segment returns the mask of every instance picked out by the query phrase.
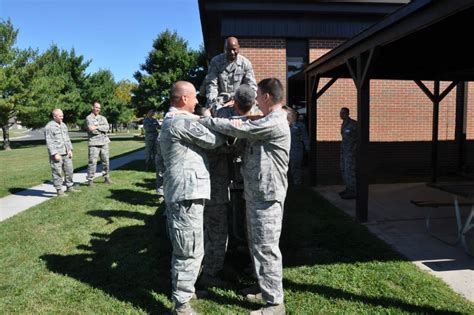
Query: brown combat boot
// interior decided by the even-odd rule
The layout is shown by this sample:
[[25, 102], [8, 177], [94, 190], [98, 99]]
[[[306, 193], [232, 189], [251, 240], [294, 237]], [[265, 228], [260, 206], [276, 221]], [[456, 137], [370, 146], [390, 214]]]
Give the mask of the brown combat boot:
[[268, 304], [260, 309], [255, 311], [250, 312], [250, 315], [285, 315], [286, 313], [285, 306], [282, 302], [282, 304], [272, 305], [273, 304]]
[[172, 312], [173, 315], [195, 315], [199, 314], [191, 307], [191, 305], [189, 301], [181, 305], [175, 307], [175, 308]]
[[66, 197], [67, 195], [62, 189], [58, 189], [57, 192], [57, 196], [60, 197]]

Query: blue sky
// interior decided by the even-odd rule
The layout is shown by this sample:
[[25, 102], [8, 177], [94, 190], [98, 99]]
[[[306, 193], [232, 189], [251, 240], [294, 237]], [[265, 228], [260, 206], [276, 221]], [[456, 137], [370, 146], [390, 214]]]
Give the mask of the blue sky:
[[4, 20], [10, 18], [15, 28], [20, 30], [16, 45], [21, 48], [32, 47], [44, 51], [54, 43], [64, 49], [75, 48], [77, 54], [83, 55], [87, 59], [93, 59], [87, 71], [94, 72], [100, 69], [109, 69], [113, 73], [116, 80], [127, 79], [133, 80], [133, 74], [145, 60], [148, 53], [151, 49], [153, 41], [159, 33], [167, 29], [176, 30], [180, 36], [187, 40], [190, 47], [197, 50], [203, 41], [197, 0], [0, 0], [0, 18]]

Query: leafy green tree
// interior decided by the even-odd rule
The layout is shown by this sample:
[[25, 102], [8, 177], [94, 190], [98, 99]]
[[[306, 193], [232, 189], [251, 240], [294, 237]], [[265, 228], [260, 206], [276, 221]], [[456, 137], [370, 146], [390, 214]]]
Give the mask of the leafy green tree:
[[132, 105], [132, 92], [137, 86], [137, 84], [132, 82], [128, 80], [123, 80], [119, 82], [118, 81], [115, 92], [115, 96], [122, 105], [122, 106], [118, 120], [118, 123], [127, 123], [131, 122], [135, 115], [135, 110]]
[[140, 70], [133, 75], [138, 82], [137, 88], [133, 90], [132, 102], [136, 108], [138, 117], [144, 115], [148, 109], [153, 108], [164, 110], [167, 108], [169, 101], [169, 91], [174, 81], [183, 80], [191, 81], [198, 89], [203, 78], [203, 73], [205, 73], [205, 59], [202, 51], [195, 51], [189, 48], [187, 42], [175, 32], [167, 30], [158, 35], [153, 44], [152, 49], [149, 53], [144, 64], [140, 65]]
[[71, 124], [76, 124], [83, 118], [79, 115], [84, 112], [87, 105], [83, 100], [82, 93], [87, 78], [85, 71], [91, 61], [84, 61], [84, 56], [77, 56], [74, 50], [68, 51], [60, 49], [55, 45], [53, 45], [36, 59], [34, 65], [34, 75], [30, 86], [31, 96], [28, 102], [28, 108], [18, 115], [22, 122], [30, 127], [37, 128], [44, 126], [51, 118], [50, 114], [52, 109], [57, 108], [61, 108], [65, 115], [65, 122]]
[[28, 108], [27, 102], [31, 98], [30, 83], [33, 76], [33, 68], [31, 65], [37, 53], [31, 49], [21, 50], [14, 47], [19, 31], [15, 28], [10, 20], [4, 21], [0, 19], [0, 123], [3, 133], [3, 145], [5, 150], [10, 150], [9, 129], [17, 120], [20, 113]]

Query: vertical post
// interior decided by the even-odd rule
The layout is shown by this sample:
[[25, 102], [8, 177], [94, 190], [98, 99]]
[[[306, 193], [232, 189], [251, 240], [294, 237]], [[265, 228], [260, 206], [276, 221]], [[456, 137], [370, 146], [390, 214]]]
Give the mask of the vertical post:
[[438, 135], [439, 119], [440, 87], [440, 80], [434, 81], [433, 102], [433, 112], [432, 135], [432, 155], [431, 159], [432, 169], [432, 181], [433, 183], [437, 181], [438, 173]]
[[465, 163], [464, 151], [464, 147], [466, 138], [466, 107], [467, 103], [466, 99], [467, 95], [467, 87], [465, 82], [461, 82], [457, 85], [456, 96], [456, 105], [455, 128], [455, 142], [457, 147], [458, 155], [458, 167], [459, 171], [463, 171]]
[[310, 154], [309, 162], [310, 174], [310, 186], [316, 186], [317, 182], [317, 142], [317, 101], [316, 94], [320, 79], [319, 75], [309, 77], [309, 80], [305, 80], [310, 84], [307, 84], [307, 104], [306, 102], [308, 116], [309, 130]]
[[368, 219], [368, 186], [369, 166], [370, 164], [369, 157], [370, 115], [370, 79], [365, 78], [357, 84], [357, 96], [358, 138], [358, 149], [356, 159], [356, 182], [357, 188], [356, 211], [356, 217], [359, 222], [366, 222]]

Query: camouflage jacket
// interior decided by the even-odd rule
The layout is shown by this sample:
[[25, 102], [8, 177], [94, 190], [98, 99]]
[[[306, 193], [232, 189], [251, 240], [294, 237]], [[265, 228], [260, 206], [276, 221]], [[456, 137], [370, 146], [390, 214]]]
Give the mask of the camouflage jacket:
[[290, 126], [291, 136], [291, 150], [290, 154], [293, 156], [294, 155], [300, 155], [305, 153], [303, 152], [308, 152], [310, 149], [309, 144], [309, 140], [305, 125], [303, 123], [297, 122]]
[[91, 131], [90, 132], [88, 128], [88, 146], [101, 146], [106, 144], [110, 142], [110, 140], [107, 135], [107, 133], [109, 130], [109, 125], [107, 120], [104, 116], [100, 115], [95, 115], [92, 113], [86, 117], [86, 123], [87, 127], [92, 126], [99, 126], [96, 130]]
[[159, 124], [157, 120], [153, 118], [150, 118], [146, 117], [143, 121], [143, 127], [145, 131], [145, 140], [151, 140], [155, 141], [158, 135], [158, 132]]
[[224, 92], [233, 95], [237, 89], [242, 84], [247, 84], [257, 90], [256, 82], [251, 62], [246, 58], [239, 54], [234, 62], [230, 62], [227, 60], [226, 55], [223, 53], [214, 57], [209, 64], [209, 69], [204, 82], [206, 89], [207, 107], [212, 107], [220, 93]]
[[72, 151], [73, 148], [70, 139], [67, 126], [62, 121], [60, 124], [53, 120], [48, 123], [45, 127], [44, 131], [45, 135], [46, 143], [50, 156], [57, 154], [63, 155], [67, 154], [68, 151]]
[[225, 138], [209, 130], [194, 120], [190, 116], [182, 115], [169, 116], [167, 115], [164, 120], [159, 136], [160, 148], [163, 159], [165, 171], [163, 175], [164, 198], [167, 203], [171, 203], [185, 200], [202, 199], [210, 199], [210, 180], [207, 157], [204, 149], [210, 149], [218, 147], [224, 143]]
[[243, 122], [241, 126], [235, 127], [228, 119], [216, 118], [204, 118], [200, 120], [203, 125], [211, 129], [232, 137], [247, 139], [247, 144], [245, 151], [243, 165], [241, 170], [244, 181], [244, 195], [246, 200], [251, 201], [275, 201], [284, 202], [288, 185], [287, 176], [291, 138], [287, 117], [287, 113], [282, 109], [277, 109], [263, 118], [256, 120]]
[[357, 142], [358, 132], [357, 121], [349, 118], [344, 120], [341, 126], [341, 137], [342, 135], [341, 152], [343, 154], [355, 154], [357, 149]]

